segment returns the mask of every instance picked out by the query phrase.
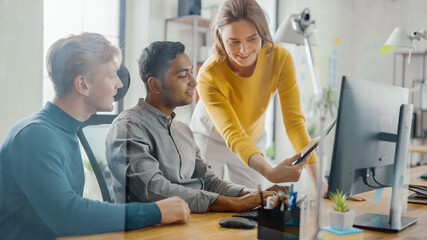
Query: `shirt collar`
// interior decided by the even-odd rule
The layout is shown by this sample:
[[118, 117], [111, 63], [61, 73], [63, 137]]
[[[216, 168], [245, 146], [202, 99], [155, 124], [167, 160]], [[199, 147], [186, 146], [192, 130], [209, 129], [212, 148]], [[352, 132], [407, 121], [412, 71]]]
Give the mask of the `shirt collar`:
[[64, 111], [59, 107], [51, 102], [47, 102], [44, 107], [43, 110], [47, 112], [58, 124], [59, 126], [67, 132], [71, 133], [76, 134], [78, 130], [82, 123], [71, 116]]
[[138, 105], [153, 113], [165, 127], [169, 127], [171, 124], [176, 115], [173, 111], [171, 115], [168, 115], [162, 112], [158, 109], [147, 102], [146, 102], [144, 98], [140, 98], [138, 102]]

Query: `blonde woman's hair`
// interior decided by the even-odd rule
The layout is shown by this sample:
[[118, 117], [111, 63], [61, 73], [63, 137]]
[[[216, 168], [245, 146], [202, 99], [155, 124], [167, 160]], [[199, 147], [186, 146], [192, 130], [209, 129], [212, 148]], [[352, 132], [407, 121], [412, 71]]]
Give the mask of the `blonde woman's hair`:
[[221, 29], [225, 26], [237, 21], [244, 20], [251, 22], [255, 27], [262, 41], [262, 46], [269, 45], [266, 54], [272, 52], [274, 48], [274, 44], [268, 26], [267, 20], [263, 10], [255, 0], [226, 0], [221, 6], [211, 26], [212, 32], [215, 38], [215, 42], [213, 47], [213, 51], [216, 56], [224, 61], [227, 57], [227, 56], [221, 35]]
[[68, 94], [73, 87], [75, 77], [79, 75], [90, 76], [96, 72], [97, 67], [101, 64], [106, 63], [113, 60], [116, 64], [117, 69], [120, 65], [122, 60], [121, 50], [115, 46], [102, 35], [95, 33], [84, 33], [77, 35], [71, 35], [65, 38], [60, 39], [53, 43], [49, 49], [47, 55], [47, 70], [54, 87], [55, 92], [58, 97], [62, 97]]

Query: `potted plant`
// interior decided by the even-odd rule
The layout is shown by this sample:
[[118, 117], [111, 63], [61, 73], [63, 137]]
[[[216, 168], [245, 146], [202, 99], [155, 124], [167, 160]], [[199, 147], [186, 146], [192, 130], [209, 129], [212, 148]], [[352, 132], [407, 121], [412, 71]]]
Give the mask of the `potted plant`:
[[344, 231], [350, 229], [353, 225], [355, 217], [355, 211], [349, 211], [348, 204], [348, 198], [344, 193], [339, 190], [338, 190], [334, 193], [329, 193], [329, 197], [334, 203], [334, 209], [330, 210], [328, 215], [329, 225], [334, 229], [340, 231]]

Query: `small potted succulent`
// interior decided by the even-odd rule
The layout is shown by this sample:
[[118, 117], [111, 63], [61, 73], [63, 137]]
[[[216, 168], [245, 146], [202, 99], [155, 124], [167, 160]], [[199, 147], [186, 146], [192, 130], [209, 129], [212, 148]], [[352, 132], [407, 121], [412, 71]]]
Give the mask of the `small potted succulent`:
[[344, 193], [339, 190], [338, 190], [334, 193], [329, 192], [329, 198], [335, 203], [333, 211], [332, 209], [330, 210], [328, 215], [329, 225], [334, 229], [340, 231], [344, 231], [350, 229], [353, 225], [355, 217], [355, 211], [350, 211], [348, 207], [348, 198]]

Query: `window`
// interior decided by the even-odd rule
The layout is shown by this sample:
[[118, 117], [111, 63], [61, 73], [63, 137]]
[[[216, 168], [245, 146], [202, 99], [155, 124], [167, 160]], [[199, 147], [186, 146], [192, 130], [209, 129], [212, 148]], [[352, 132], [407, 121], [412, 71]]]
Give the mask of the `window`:
[[[46, 69], [46, 56], [48, 48], [57, 40], [72, 34], [78, 34], [84, 32], [94, 32], [102, 34], [110, 41], [118, 47], [120, 40], [120, 0], [44, 0], [44, 50], [43, 85], [43, 105], [48, 101], [52, 100], [54, 96], [54, 91]], [[114, 109], [117, 109], [116, 104]]]

